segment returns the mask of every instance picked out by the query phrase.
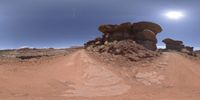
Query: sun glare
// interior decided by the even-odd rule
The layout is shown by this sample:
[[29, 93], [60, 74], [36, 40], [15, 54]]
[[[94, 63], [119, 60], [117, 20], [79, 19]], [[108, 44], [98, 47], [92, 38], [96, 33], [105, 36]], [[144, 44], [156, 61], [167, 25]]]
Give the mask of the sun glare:
[[183, 16], [184, 18], [184, 14], [182, 12], [178, 11], [170, 11], [166, 13], [165, 16], [170, 19], [177, 20], [182, 18]]

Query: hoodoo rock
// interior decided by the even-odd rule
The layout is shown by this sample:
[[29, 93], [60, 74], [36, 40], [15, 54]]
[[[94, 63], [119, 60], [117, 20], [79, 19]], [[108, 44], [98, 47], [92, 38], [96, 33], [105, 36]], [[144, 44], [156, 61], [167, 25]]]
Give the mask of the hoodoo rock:
[[162, 31], [162, 29], [160, 25], [150, 22], [137, 22], [139, 23], [134, 23], [133, 26], [133, 30], [138, 31], [142, 31], [147, 29], [152, 31], [153, 32], [157, 34], [158, 33]]
[[166, 45], [166, 49], [174, 50], [181, 51], [184, 47], [183, 42], [178, 40], [175, 40], [168, 38], [164, 39], [163, 41]]
[[124, 23], [117, 25], [113, 25], [109, 24], [107, 25], [103, 25], [99, 26], [99, 31], [103, 33], [102, 37], [98, 38], [95, 39], [90, 41], [85, 44], [85, 48], [88, 50], [92, 50], [93, 51], [102, 53], [104, 52], [116, 55], [121, 55], [129, 59], [130, 60], [137, 61], [138, 59], [152, 57], [156, 55], [158, 55], [153, 51], [157, 50], [156, 43], [157, 45], [157, 40], [156, 35], [163, 30], [162, 29], [158, 24], [157, 24], [150, 22], [142, 22], [134, 23], [126, 22], [128, 23]]
[[156, 45], [157, 41], [156, 36], [158, 33], [162, 31], [162, 28], [157, 24], [150, 22], [142, 22], [134, 23], [126, 22], [128, 23], [123, 23], [119, 25], [101, 25], [99, 28], [99, 32], [100, 30], [103, 34], [102, 40], [105, 41], [111, 42], [116, 40], [119, 41], [123, 40], [130, 39], [150, 50], [155, 50], [157, 49]]
[[174, 40], [170, 38], [167, 38], [162, 41], [166, 44], [166, 49], [173, 50], [182, 51], [187, 52], [185, 51], [189, 52], [193, 52], [193, 47], [187, 46], [184, 45], [182, 41], [176, 40]]

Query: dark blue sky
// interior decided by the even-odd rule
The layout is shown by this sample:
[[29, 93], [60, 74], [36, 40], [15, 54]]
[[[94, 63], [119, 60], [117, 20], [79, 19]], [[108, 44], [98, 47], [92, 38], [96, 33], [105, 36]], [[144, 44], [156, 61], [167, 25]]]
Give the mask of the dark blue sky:
[[[98, 26], [101, 24], [118, 24], [124, 22], [151, 21], [155, 22], [159, 24], [163, 27], [163, 32], [158, 35], [159, 42], [158, 45], [165, 45], [160, 41], [167, 37], [183, 40], [185, 44], [197, 47], [200, 47], [200, 8], [200, 0], [0, 0], [0, 48], [18, 48], [23, 46], [38, 47], [67, 47], [75, 45], [80, 45], [89, 40], [101, 35], [101, 34], [98, 30]], [[184, 14], [184, 18], [177, 20], [171, 20], [162, 15], [168, 11], [182, 11]]]

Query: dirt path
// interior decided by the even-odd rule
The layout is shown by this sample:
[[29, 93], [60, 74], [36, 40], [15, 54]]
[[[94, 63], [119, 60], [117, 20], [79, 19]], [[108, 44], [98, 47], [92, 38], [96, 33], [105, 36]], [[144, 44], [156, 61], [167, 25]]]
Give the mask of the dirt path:
[[38, 64], [31, 63], [23, 65], [19, 65], [15, 64], [15, 66], [5, 65], [0, 66], [1, 67], [0, 86], [2, 89], [0, 92], [0, 98], [4, 98], [16, 97], [14, 98], [23, 97], [38, 97], [47, 96], [74, 97], [84, 97], [107, 96], [113, 96], [123, 94], [129, 90], [130, 86], [124, 83], [122, 79], [111, 71], [107, 69], [104, 65], [97, 62], [90, 58], [84, 50], [79, 51], [74, 53], [68, 56], [62, 57], [57, 59], [53, 61], [49, 61]]
[[[0, 100], [199, 100], [200, 96], [200, 67], [199, 63], [197, 63], [176, 53], [165, 53], [157, 60], [153, 64], [143, 68], [139, 68], [138, 76], [132, 76], [128, 79], [132, 79], [133, 83], [129, 83], [130, 81], [119, 75], [126, 74], [130, 74], [125, 72], [121, 74], [107, 68], [115, 66], [107, 66], [93, 59], [84, 50], [80, 50], [69, 55], [60, 57], [52, 60], [48, 60], [43, 62], [32, 62], [24, 63], [20, 62], [11, 64], [0, 64]], [[152, 68], [154, 70], [148, 70]]]
[[[102, 96], [106, 96], [119, 95], [125, 93], [131, 87], [123, 83], [122, 79], [112, 72], [106, 69], [106, 66], [96, 62], [89, 57], [88, 56], [83, 49], [73, 55], [69, 62], [75, 62], [73, 63], [68, 63], [66, 64], [72, 67], [72, 66], [76, 66], [79, 68], [76, 70], [82, 70], [79, 73], [80, 76], [76, 76], [81, 79], [80, 80], [78, 83], [73, 82], [71, 83], [75, 83], [70, 85], [73, 89], [66, 90], [64, 95], [62, 96], [78, 96], [87, 97]], [[74, 76], [73, 73], [72, 76]]]
[[163, 56], [156, 62], [160, 63], [164, 62], [164, 70], [161, 70], [160, 74], [164, 76], [164, 80], [163, 80], [160, 88], [158, 89], [154, 88], [156, 87], [150, 89], [150, 91], [155, 91], [156, 89], [155, 95], [152, 95], [152, 100], [194, 100], [199, 100], [200, 98], [200, 64], [195, 61], [193, 61], [177, 53], [164, 53]]

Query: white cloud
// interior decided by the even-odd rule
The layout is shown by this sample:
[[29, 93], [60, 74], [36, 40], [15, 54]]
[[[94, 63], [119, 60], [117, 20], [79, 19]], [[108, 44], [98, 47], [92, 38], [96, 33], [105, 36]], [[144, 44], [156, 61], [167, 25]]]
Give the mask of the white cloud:
[[163, 46], [157, 46], [157, 48], [161, 49], [165, 49], [167, 47]]
[[200, 50], [200, 47], [194, 47], [194, 50]]
[[19, 48], [19, 49], [28, 48], [34, 48], [32, 47], [26, 46], [22, 46], [20, 47]]

